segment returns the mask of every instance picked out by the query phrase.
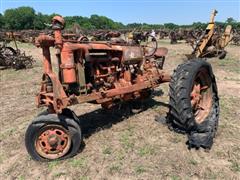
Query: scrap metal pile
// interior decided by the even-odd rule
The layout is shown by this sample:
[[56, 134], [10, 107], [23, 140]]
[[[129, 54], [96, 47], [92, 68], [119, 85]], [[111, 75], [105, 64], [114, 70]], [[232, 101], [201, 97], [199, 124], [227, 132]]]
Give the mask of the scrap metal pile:
[[21, 52], [19, 48], [18, 50], [17, 44], [14, 38], [13, 39], [16, 49], [13, 48], [7, 45], [10, 40], [6, 40], [1, 39], [2, 41], [2, 43], [0, 45], [0, 69], [12, 68], [16, 70], [30, 68], [32, 68], [33, 64], [35, 61], [32, 56], [28, 56], [24, 53], [26, 52]]
[[5, 40], [10, 41], [8, 40], [16, 39], [14, 40], [22, 43], [33, 43], [35, 42], [35, 38], [40, 34], [42, 33], [49, 34], [52, 32], [48, 30], [28, 30], [12, 31], [0, 30], [0, 39], [1, 41]]
[[232, 42], [232, 44], [239, 46], [240, 46], [240, 30], [237, 31], [236, 29], [233, 33]]
[[[107, 41], [113, 38], [117, 38], [121, 37], [122, 39], [127, 40], [129, 33], [138, 32], [142, 34], [147, 34], [151, 33], [151, 30], [136, 29], [132, 30], [134, 31], [125, 29], [121, 30], [114, 30], [116, 31], [104, 29], [100, 30], [95, 30], [83, 31], [80, 27], [76, 28], [75, 25], [72, 29], [68, 29], [63, 31], [63, 36], [67, 39], [77, 40], [80, 39], [96, 41]], [[184, 41], [187, 43], [193, 44], [200, 39], [205, 32], [205, 30], [203, 29], [186, 28], [186, 29], [182, 28], [171, 30], [163, 28], [161, 29], [154, 29], [156, 36], [155, 36], [157, 40], [166, 39], [170, 39], [170, 44], [175, 44], [180, 41]], [[51, 30], [46, 29], [44, 30], [24, 30], [11, 32], [0, 30], [0, 40], [2, 35], [9, 38], [13, 35], [17, 41], [24, 43], [34, 43], [39, 34], [49, 34], [53, 35]], [[235, 45], [240, 45], [240, 31], [233, 28], [233, 36], [230, 42]], [[222, 34], [225, 33], [223, 29], [220, 29], [220, 31], [214, 33]]]

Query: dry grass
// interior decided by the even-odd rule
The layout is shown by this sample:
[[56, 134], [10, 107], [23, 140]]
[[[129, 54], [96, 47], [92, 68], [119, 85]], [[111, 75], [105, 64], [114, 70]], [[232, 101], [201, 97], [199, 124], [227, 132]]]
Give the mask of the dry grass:
[[[82, 147], [82, 152], [77, 155], [73, 158], [63, 161], [56, 161], [48, 163], [41, 163], [33, 161], [27, 153], [24, 144], [24, 134], [27, 127], [30, 122], [42, 109], [36, 109], [34, 102], [34, 95], [39, 90], [41, 75], [41, 50], [29, 45], [20, 45], [21, 48], [26, 50], [26, 54], [32, 54], [38, 61], [33, 69], [20, 71], [8, 70], [1, 71], [1, 78], [0, 87], [1, 121], [0, 144], [1, 148], [0, 157], [0, 173], [1, 179], [92, 179], [171, 179], [175, 180], [180, 179], [240, 179], [240, 127], [239, 120], [240, 115], [239, 104], [240, 98], [239, 91], [240, 87], [239, 80], [239, 62], [240, 58], [239, 51], [239, 47], [232, 46], [228, 47], [228, 54], [225, 60], [222, 61], [215, 58], [208, 61], [212, 63], [218, 81], [221, 107], [221, 112], [219, 130], [214, 146], [210, 152], [206, 152], [202, 150], [188, 150], [185, 144], [186, 140], [185, 136], [169, 131], [166, 126], [155, 121], [154, 118], [157, 115], [165, 116], [168, 109], [165, 105], [168, 101], [168, 84], [161, 86], [156, 94], [160, 94], [160, 88], [165, 93], [161, 96], [156, 96], [153, 100], [149, 100], [144, 103], [146, 110], [134, 115], [123, 117], [121, 112], [116, 111], [112, 112], [101, 111], [100, 106], [89, 104], [74, 106], [72, 108], [84, 122], [85, 146]], [[169, 48], [169, 54], [166, 63], [166, 69], [172, 71], [179, 63], [183, 62], [184, 55], [191, 51], [190, 47], [183, 43], [175, 45], [169, 45], [166, 41], [160, 44]]]

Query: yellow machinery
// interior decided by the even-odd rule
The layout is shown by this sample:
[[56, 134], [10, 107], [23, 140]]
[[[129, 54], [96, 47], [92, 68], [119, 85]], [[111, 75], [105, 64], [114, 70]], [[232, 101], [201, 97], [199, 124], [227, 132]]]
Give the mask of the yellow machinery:
[[210, 21], [205, 31], [204, 32], [196, 42], [194, 46], [193, 45], [193, 50], [192, 54], [188, 55], [185, 55], [189, 58], [188, 59], [196, 58], [212, 57], [217, 57], [217, 56], [221, 59], [223, 59], [226, 55], [227, 52], [224, 49], [232, 39], [232, 26], [230, 25], [227, 26], [224, 33], [221, 36], [221, 33], [216, 32], [216, 29], [214, 19], [217, 13], [216, 9], [215, 11], [214, 9], [211, 15], [210, 20]]

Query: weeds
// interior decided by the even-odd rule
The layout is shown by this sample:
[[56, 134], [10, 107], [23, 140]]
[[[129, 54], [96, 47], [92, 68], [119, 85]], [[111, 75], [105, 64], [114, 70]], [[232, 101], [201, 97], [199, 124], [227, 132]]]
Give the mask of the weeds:
[[78, 179], [81, 180], [89, 180], [90, 178], [86, 176], [82, 176]]
[[123, 152], [119, 152], [116, 157], [118, 159], [116, 160], [121, 160], [125, 159], [125, 154]]
[[53, 176], [57, 178], [61, 177], [62, 176], [66, 175], [66, 173], [64, 172], [58, 172], [53, 175]]
[[107, 147], [103, 149], [103, 154], [108, 155], [110, 155], [112, 153], [112, 149], [109, 147]]
[[127, 131], [124, 132], [121, 136], [120, 141], [122, 144], [125, 150], [133, 149], [134, 145], [134, 144], [131, 139], [131, 138], [133, 135], [132, 128], [128, 128]]
[[144, 167], [140, 165], [141, 166], [137, 166], [135, 169], [135, 171], [137, 174], [141, 174], [147, 171], [145, 169]]
[[220, 67], [224, 67], [224, 69], [230, 72], [239, 73], [240, 73], [240, 71], [239, 60], [236, 60], [232, 58], [227, 57], [227, 58], [224, 59], [218, 62], [218, 64]]
[[71, 159], [70, 161], [70, 165], [73, 167], [84, 167], [86, 163], [85, 159], [83, 158], [79, 158], [81, 159]]
[[195, 160], [193, 159], [190, 159], [189, 162], [189, 164], [196, 165], [199, 163]]
[[21, 175], [16, 179], [19, 180], [25, 180], [25, 177], [22, 175]]
[[236, 161], [232, 161], [231, 164], [232, 162], [231, 169], [234, 173], [235, 172], [240, 172], [240, 163]]
[[153, 155], [155, 154], [155, 152], [154, 148], [149, 145], [145, 145], [145, 146], [139, 149], [138, 153], [140, 156]]
[[109, 169], [109, 173], [113, 174], [119, 172], [120, 170], [121, 169], [119, 164], [115, 164], [117, 165], [112, 165]]
[[174, 176], [176, 175], [172, 176], [169, 178], [172, 180], [178, 180], [182, 179], [178, 176]]
[[48, 162], [48, 168], [50, 171], [54, 169], [58, 164], [59, 166], [59, 161], [55, 160], [57, 161], [54, 161]]

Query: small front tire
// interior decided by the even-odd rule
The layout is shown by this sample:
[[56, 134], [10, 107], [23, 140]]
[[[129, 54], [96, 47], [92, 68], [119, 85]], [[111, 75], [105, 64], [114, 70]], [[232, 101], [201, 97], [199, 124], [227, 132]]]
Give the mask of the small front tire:
[[26, 132], [25, 137], [25, 143], [27, 151], [34, 160], [41, 161], [62, 160], [73, 156], [77, 154], [80, 148], [82, 141], [82, 137], [81, 130], [79, 124], [75, 120], [70, 118], [63, 115], [51, 114], [44, 113], [37, 117], [29, 126]]

